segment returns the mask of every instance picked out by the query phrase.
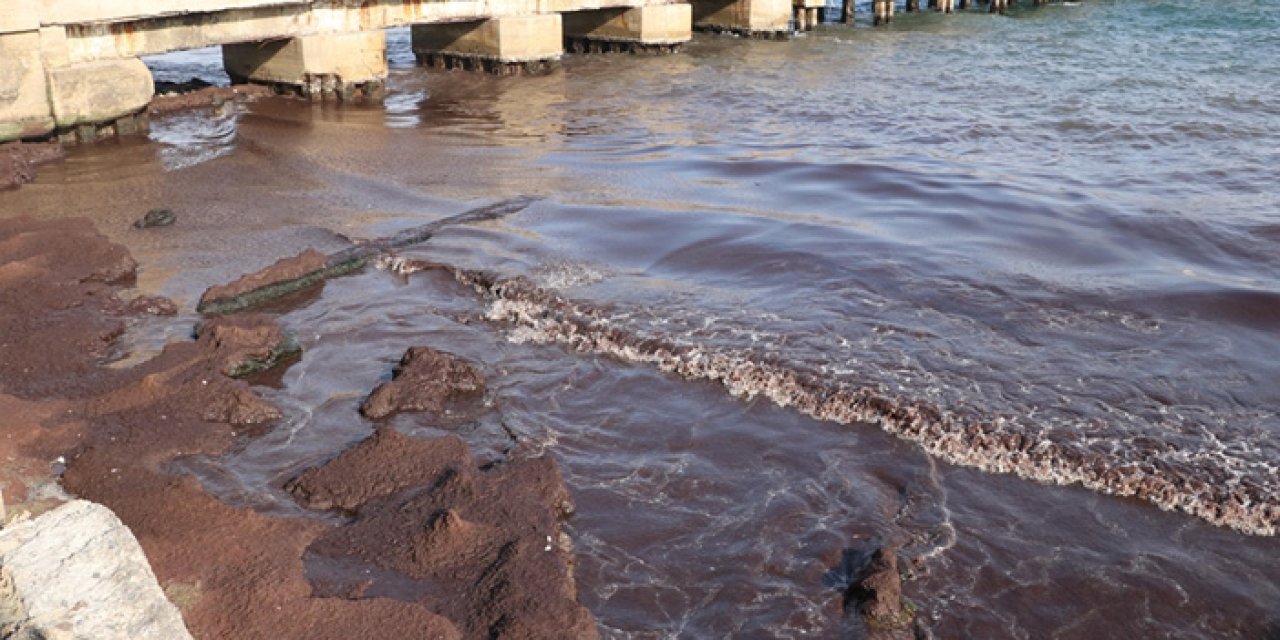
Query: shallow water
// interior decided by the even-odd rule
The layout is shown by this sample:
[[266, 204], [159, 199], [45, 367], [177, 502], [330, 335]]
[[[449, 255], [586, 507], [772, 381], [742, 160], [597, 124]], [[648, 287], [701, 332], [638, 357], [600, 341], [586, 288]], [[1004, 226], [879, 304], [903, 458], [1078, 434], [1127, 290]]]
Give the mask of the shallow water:
[[[409, 345], [435, 345], [484, 364], [493, 408], [473, 423], [442, 425], [403, 415], [396, 426], [425, 435], [455, 430], [492, 456], [516, 440], [538, 442], [561, 461], [579, 508], [571, 523], [583, 599], [609, 637], [858, 637], [840, 610], [841, 553], [873, 538], [901, 544], [915, 562], [907, 589], [936, 637], [1269, 637], [1279, 632], [1280, 406], [1280, 191], [1272, 178], [1280, 149], [1280, 18], [1261, 1], [1202, 3], [1153, 0], [1028, 7], [1009, 15], [901, 15], [886, 29], [830, 25], [785, 44], [701, 36], [676, 57], [572, 56], [552, 76], [500, 79], [413, 69], [404, 31], [393, 32], [391, 95], [381, 107], [312, 106], [283, 99], [155, 122], [151, 139], [77, 149], [33, 184], [0, 199], [6, 213], [90, 214], [143, 263], [139, 288], [191, 303], [204, 288], [312, 245], [325, 251], [516, 194], [544, 198], [514, 218], [453, 230], [403, 255], [527, 280], [564, 304], [545, 316], [531, 298], [493, 300], [437, 269], [403, 277], [374, 270], [335, 282], [283, 317], [308, 350], [270, 393], [291, 418], [228, 458], [182, 463], [226, 499], [283, 515], [303, 513], [279, 488], [287, 478], [371, 432], [354, 408]], [[158, 78], [218, 73], [216, 51], [154, 59]], [[142, 354], [189, 329], [191, 315], [135, 327], [130, 345]], [[179, 211], [179, 225], [145, 234], [127, 226], [151, 205]]]

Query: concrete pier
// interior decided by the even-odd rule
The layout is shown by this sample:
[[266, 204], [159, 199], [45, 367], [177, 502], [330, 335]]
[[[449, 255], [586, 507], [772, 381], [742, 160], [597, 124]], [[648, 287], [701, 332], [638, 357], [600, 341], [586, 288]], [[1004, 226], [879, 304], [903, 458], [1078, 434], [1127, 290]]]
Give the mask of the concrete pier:
[[895, 4], [893, 0], [873, 0], [872, 6], [873, 12], [873, 24], [877, 26], [887, 24], [891, 22], [895, 9]]
[[224, 67], [234, 83], [249, 82], [274, 86], [279, 93], [292, 92], [314, 99], [333, 98], [352, 100], [359, 97], [380, 98], [388, 71], [385, 32], [379, 30], [354, 33], [310, 36], [259, 43], [246, 43], [223, 45]]
[[793, 6], [791, 0], [694, 0], [693, 5], [693, 25], [696, 29], [719, 32], [730, 32], [749, 37], [771, 39], [785, 39], [790, 37]]
[[555, 67], [564, 52], [562, 17], [558, 14], [537, 14], [522, 16], [511, 16], [474, 22], [424, 25], [415, 26], [412, 30], [412, 47], [419, 64], [440, 68], [451, 69], [481, 70], [498, 75], [545, 72]]
[[27, 28], [22, 31], [0, 33], [0, 141], [58, 135], [65, 141], [90, 141], [100, 137], [132, 132], [145, 128], [145, 118], [142, 114], [154, 91], [151, 73], [139, 59], [79, 61], [70, 56], [66, 31], [63, 27], [40, 27], [22, 15], [0, 12], [0, 28]]
[[576, 53], [627, 52], [632, 53], [673, 53], [691, 39], [692, 7], [688, 3], [639, 7], [580, 11], [563, 14], [563, 28], [566, 50]]
[[[421, 64], [448, 69], [463, 68], [502, 74], [544, 72], [554, 67], [564, 52], [672, 52], [690, 39], [691, 28], [731, 32], [750, 37], [780, 39], [814, 28], [822, 19], [825, 0], [692, 0], [692, 5], [664, 0], [353, 0], [166, 0], [162, 4], [140, 0], [0, 0], [0, 142], [18, 139], [88, 140], [146, 129], [145, 109], [154, 90], [151, 75], [138, 58], [149, 54], [222, 45], [225, 69], [233, 80], [271, 85], [278, 91], [312, 98], [345, 100], [380, 97], [387, 74], [385, 28], [412, 25], [413, 51]], [[894, 16], [895, 0], [872, 0], [873, 24], [888, 24]], [[957, 8], [956, 0], [927, 0], [929, 8], [948, 13]], [[1011, 0], [986, 0], [992, 13], [1005, 13]], [[853, 22], [853, 0], [842, 3], [841, 21]], [[906, 11], [919, 11], [921, 0], [904, 0]], [[973, 0], [959, 0], [958, 9], [972, 8]]]
[[795, 30], [799, 32], [809, 31], [815, 28], [822, 21], [822, 13], [826, 6], [825, 0], [794, 0], [794, 14]]

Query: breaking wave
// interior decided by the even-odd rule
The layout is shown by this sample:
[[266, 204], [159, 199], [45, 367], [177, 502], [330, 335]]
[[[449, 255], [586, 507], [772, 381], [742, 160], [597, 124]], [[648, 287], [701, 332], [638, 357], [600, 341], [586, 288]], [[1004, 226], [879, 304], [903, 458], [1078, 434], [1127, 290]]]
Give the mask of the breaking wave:
[[[1075, 484], [1110, 495], [1139, 497], [1167, 510], [1183, 511], [1216, 525], [1255, 535], [1274, 536], [1280, 523], [1280, 500], [1271, 488], [1210, 458], [1173, 451], [1153, 452], [1114, 443], [1063, 442], [1044, 434], [1030, 433], [999, 417], [988, 420], [963, 417], [931, 404], [839, 380], [808, 367], [744, 349], [719, 347], [638, 331], [608, 309], [566, 299], [524, 277], [499, 277], [483, 272], [430, 264], [451, 271], [456, 279], [491, 301], [487, 318], [516, 325], [513, 340], [561, 344], [580, 352], [601, 354], [636, 363], [645, 363], [687, 379], [719, 382], [736, 398], [762, 397], [816, 419], [844, 424], [861, 423], [879, 424], [885, 431], [920, 445], [929, 454], [950, 463], [1060, 485]], [[399, 259], [382, 267], [401, 272], [416, 270], [411, 261]], [[1194, 466], [1171, 464], [1170, 459], [1194, 460]]]

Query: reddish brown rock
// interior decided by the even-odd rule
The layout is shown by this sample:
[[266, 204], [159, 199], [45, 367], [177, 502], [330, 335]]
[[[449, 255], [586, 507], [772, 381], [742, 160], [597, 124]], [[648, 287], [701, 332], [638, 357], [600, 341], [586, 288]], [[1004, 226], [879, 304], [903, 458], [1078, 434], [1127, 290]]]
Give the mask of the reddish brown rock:
[[322, 564], [342, 565], [343, 571], [328, 571], [323, 591], [348, 594], [391, 593], [445, 614], [468, 637], [513, 638], [598, 638], [593, 617], [577, 601], [572, 556], [560, 523], [573, 508], [557, 464], [550, 457], [514, 457], [481, 472], [460, 439], [452, 436], [433, 440], [414, 439], [386, 428], [328, 463], [307, 472], [289, 486], [306, 504], [340, 509], [356, 515], [354, 523], [325, 533], [312, 544], [308, 552]]
[[300, 353], [300, 348], [269, 315], [257, 314], [242, 314], [234, 316], [221, 317], [201, 323], [198, 329], [198, 342], [205, 347], [221, 373], [229, 377], [240, 377], [273, 367], [277, 364]]
[[285, 486], [301, 503], [310, 508], [324, 510], [333, 509], [353, 513], [363, 504], [413, 486], [424, 485], [436, 479], [447, 470], [460, 468], [473, 463], [467, 447], [457, 436], [430, 441], [409, 437], [391, 428], [377, 429], [372, 437], [323, 465], [309, 469]]
[[257, 297], [271, 297], [272, 288], [293, 288], [297, 283], [313, 279], [317, 282], [323, 280], [320, 276], [326, 268], [327, 256], [314, 249], [308, 249], [299, 255], [279, 260], [265, 269], [243, 276], [231, 283], [209, 287], [202, 296], [197, 307], [202, 312], [218, 313], [246, 308], [258, 302]]
[[868, 562], [848, 592], [849, 604], [855, 606], [866, 625], [869, 640], [904, 640], [914, 638], [912, 626], [915, 610], [903, 599], [896, 547], [879, 547], [871, 554]]
[[[6, 416], [0, 447], [0, 486], [12, 510], [43, 511], [55, 505], [40, 488], [53, 482], [49, 461], [65, 455], [66, 468], [61, 481], [69, 493], [107, 505], [135, 534], [165, 591], [181, 608], [186, 624], [196, 638], [461, 638], [454, 624], [417, 603], [376, 597], [353, 600], [314, 596], [301, 560], [307, 546], [329, 526], [319, 521], [274, 518], [226, 505], [211, 496], [192, 477], [175, 477], [165, 469], [179, 456], [225, 454], [236, 440], [233, 421], [262, 420], [269, 407], [246, 383], [223, 376], [227, 350], [244, 348], [239, 334], [216, 332], [205, 340], [172, 342], [155, 358], [132, 369], [103, 368], [92, 345], [108, 348], [120, 322], [108, 314], [120, 307], [113, 281], [128, 253], [108, 242], [86, 220], [47, 221], [0, 219], [0, 412]], [[272, 331], [250, 331], [248, 335], [270, 336]]]
[[160, 316], [171, 316], [176, 315], [178, 310], [176, 304], [169, 298], [158, 296], [140, 296], [129, 301], [125, 307], [126, 312], [133, 314], [142, 314]]
[[377, 387], [361, 406], [361, 413], [372, 419], [381, 419], [402, 411], [427, 411], [439, 413], [458, 401], [477, 398], [484, 390], [484, 382], [478, 368], [469, 362], [451, 354], [426, 347], [412, 347], [405, 353], [393, 374], [393, 380]]
[[[214, 108], [229, 102], [242, 103], [273, 95], [271, 88], [263, 85], [235, 85], [228, 87], [205, 86], [197, 87], [188, 85], [192, 90], [187, 90], [184, 86], [173, 87], [175, 91], [156, 96], [148, 107], [148, 114], [154, 117], [185, 111]], [[158, 90], [169, 88], [157, 86]]]
[[63, 157], [63, 151], [58, 143], [29, 143], [15, 142], [0, 145], [0, 190], [16, 187], [35, 180], [37, 166]]

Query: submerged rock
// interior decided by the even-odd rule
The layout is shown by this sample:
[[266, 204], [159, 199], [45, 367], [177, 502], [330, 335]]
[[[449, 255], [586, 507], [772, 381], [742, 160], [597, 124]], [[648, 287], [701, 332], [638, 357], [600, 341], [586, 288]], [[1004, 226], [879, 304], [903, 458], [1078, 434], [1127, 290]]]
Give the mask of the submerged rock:
[[904, 640], [914, 638], [913, 624], [915, 616], [915, 608], [903, 598], [901, 580], [898, 564], [897, 547], [880, 546], [860, 554], [863, 559], [860, 567], [856, 567], [846, 593], [846, 610], [856, 610], [866, 628], [869, 640]]
[[128, 302], [125, 306], [125, 311], [131, 314], [143, 314], [159, 316], [173, 316], [177, 314], [177, 306], [171, 299], [160, 296], [140, 296]]
[[118, 638], [172, 640], [191, 638], [176, 607], [166, 599], [135, 537], [108, 508], [91, 502], [75, 500], [32, 520], [0, 530], [0, 637], [27, 640], [51, 638]]
[[143, 229], [166, 226], [170, 226], [176, 222], [176, 214], [171, 210], [167, 208], [155, 208], [150, 210], [141, 218], [134, 222], [133, 226], [139, 229]]
[[310, 507], [339, 509], [354, 516], [354, 523], [321, 534], [307, 551], [324, 579], [312, 582], [316, 593], [334, 597], [361, 597], [365, 592], [392, 593], [443, 614], [469, 638], [599, 638], [593, 616], [577, 600], [571, 544], [560, 523], [574, 509], [557, 463], [551, 457], [515, 457], [481, 468], [457, 436], [429, 440], [410, 437], [385, 427], [326, 464], [303, 473], [287, 489]]
[[381, 419], [402, 411], [424, 411], [441, 412], [453, 401], [484, 392], [484, 381], [477, 367], [471, 363], [454, 355], [427, 347], [412, 347], [405, 353], [393, 374], [393, 380], [377, 387], [361, 406], [361, 413], [371, 419]]

